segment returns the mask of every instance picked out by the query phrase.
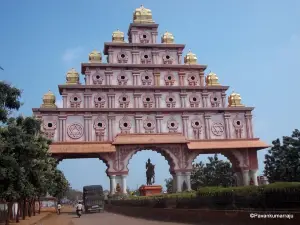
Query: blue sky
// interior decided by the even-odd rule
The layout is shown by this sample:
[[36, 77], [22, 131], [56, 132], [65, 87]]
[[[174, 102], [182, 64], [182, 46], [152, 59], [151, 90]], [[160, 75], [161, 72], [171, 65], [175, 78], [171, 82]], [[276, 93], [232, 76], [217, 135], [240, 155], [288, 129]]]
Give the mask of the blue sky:
[[[208, 65], [208, 69], [218, 74], [221, 83], [240, 93], [246, 106], [255, 106], [254, 117], [255, 136], [259, 137], [269, 143], [276, 138], [285, 135], [290, 135], [293, 129], [300, 127], [297, 117], [300, 107], [298, 99], [299, 93], [300, 71], [299, 67], [300, 53], [300, 0], [251, 0], [192, 0], [188, 1], [170, 0], [159, 1], [155, 0], [116, 0], [112, 1], [90, 0], [60, 0], [44, 1], [37, 0], [19, 1], [5, 1], [1, 3], [0, 23], [1, 27], [0, 42], [0, 64], [4, 69], [0, 74], [0, 80], [7, 80], [23, 90], [23, 99], [24, 105], [20, 111], [26, 115], [32, 115], [31, 108], [41, 105], [43, 94], [51, 89], [60, 100], [57, 85], [65, 83], [65, 72], [72, 67], [80, 71], [80, 62], [87, 62], [89, 53], [94, 49], [103, 50], [103, 42], [111, 40], [111, 33], [118, 28], [126, 33], [132, 18], [132, 12], [142, 4], [152, 10], [154, 19], [159, 24], [160, 36], [166, 29], [175, 35], [176, 43], [186, 44], [186, 51], [190, 49], [197, 54], [199, 63]], [[73, 187], [81, 189], [83, 185], [101, 183], [108, 189], [109, 181], [105, 174], [105, 164], [96, 159], [82, 159], [80, 160], [65, 160], [59, 166], [65, 173]], [[164, 179], [170, 176], [167, 163], [162, 156], [154, 152], [143, 151], [133, 156], [129, 166], [130, 172], [127, 183], [130, 188], [135, 188], [145, 182], [144, 163], [149, 156], [157, 166], [157, 183], [164, 184]], [[262, 171], [265, 151], [259, 151], [260, 170]], [[196, 161], [205, 160], [206, 156], [199, 156]]]

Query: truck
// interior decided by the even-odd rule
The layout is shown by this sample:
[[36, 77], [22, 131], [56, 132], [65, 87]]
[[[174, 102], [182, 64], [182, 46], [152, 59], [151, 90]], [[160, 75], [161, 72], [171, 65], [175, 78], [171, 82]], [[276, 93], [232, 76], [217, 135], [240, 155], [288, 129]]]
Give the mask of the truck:
[[102, 185], [90, 185], [88, 186], [84, 186], [83, 189], [83, 204], [85, 213], [100, 212], [104, 212], [105, 198]]

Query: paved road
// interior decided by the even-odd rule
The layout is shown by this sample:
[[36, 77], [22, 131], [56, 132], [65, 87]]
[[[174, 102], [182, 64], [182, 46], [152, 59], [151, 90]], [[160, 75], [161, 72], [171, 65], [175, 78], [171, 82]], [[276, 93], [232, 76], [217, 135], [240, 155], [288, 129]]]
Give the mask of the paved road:
[[81, 218], [77, 218], [76, 214], [70, 213], [63, 213], [60, 215], [54, 215], [47, 219], [37, 224], [38, 225], [185, 225], [187, 224], [178, 223], [164, 222], [156, 221], [152, 221], [134, 218], [106, 212], [102, 213], [88, 214], [83, 214]]

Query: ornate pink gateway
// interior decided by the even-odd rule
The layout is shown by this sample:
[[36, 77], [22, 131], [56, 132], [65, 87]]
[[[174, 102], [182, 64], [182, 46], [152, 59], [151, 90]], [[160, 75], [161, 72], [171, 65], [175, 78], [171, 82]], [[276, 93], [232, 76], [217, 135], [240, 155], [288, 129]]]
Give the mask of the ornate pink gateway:
[[235, 170], [238, 185], [248, 185], [251, 179], [257, 184], [255, 177], [258, 169], [257, 156], [257, 151], [269, 146], [254, 137], [252, 125], [252, 113], [253, 107], [246, 107], [242, 104], [240, 95], [236, 93], [229, 94], [227, 105], [226, 92], [229, 87], [221, 85], [216, 74], [211, 72], [205, 75], [206, 65], [199, 64], [196, 55], [190, 51], [182, 58], [185, 44], [175, 44], [173, 35], [169, 32], [165, 32], [158, 43], [158, 25], [153, 21], [151, 10], [142, 7], [135, 10], [133, 21], [129, 26], [128, 41], [126, 43], [124, 33], [118, 30], [112, 33], [112, 41], [104, 43], [104, 54], [108, 62], [104, 63], [100, 52], [95, 50], [90, 53], [89, 62], [81, 64], [81, 72], [85, 77], [85, 84], [79, 84], [79, 74], [74, 68], [67, 72], [65, 84], [58, 86], [63, 100], [63, 106], [59, 109], [55, 104], [55, 96], [50, 92], [44, 95], [42, 107], [33, 109], [34, 114], [44, 122], [42, 128], [46, 136], [54, 141], [50, 148], [51, 154], [59, 160], [69, 158], [96, 157], [104, 161], [108, 167], [107, 173], [111, 180], [111, 193], [116, 192], [116, 184], [120, 185], [122, 193], [126, 193], [126, 176], [128, 172], [127, 166], [130, 159], [137, 151], [148, 149], [159, 152], [169, 161], [170, 171], [176, 182], [175, 191], [181, 191], [184, 183], [190, 189], [190, 175], [193, 160], [201, 153], [221, 153], [231, 161]]

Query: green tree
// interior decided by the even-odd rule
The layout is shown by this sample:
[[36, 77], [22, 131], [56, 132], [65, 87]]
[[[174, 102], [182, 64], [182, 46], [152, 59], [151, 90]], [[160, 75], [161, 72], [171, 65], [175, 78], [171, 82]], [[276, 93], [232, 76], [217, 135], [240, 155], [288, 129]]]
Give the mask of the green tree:
[[167, 178], [169, 179], [165, 179], [165, 183], [167, 184], [165, 184], [167, 191], [167, 193], [172, 193], [173, 191], [173, 178]]
[[268, 154], [266, 154], [265, 159], [265, 166], [264, 175], [268, 177], [269, 182], [276, 182], [280, 181], [291, 182], [300, 182], [300, 131], [297, 129], [293, 131], [291, 136], [284, 136], [283, 138], [282, 145], [279, 139], [277, 139], [272, 142], [273, 146], [268, 150]]
[[6, 122], [8, 118], [11, 111], [13, 110], [17, 110], [20, 108], [21, 104], [20, 100], [21, 94], [21, 90], [18, 89], [9, 84], [6, 83], [2, 81], [0, 81], [0, 122]]

